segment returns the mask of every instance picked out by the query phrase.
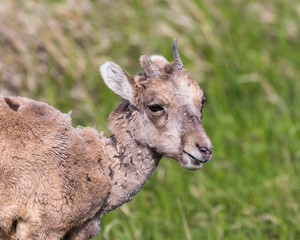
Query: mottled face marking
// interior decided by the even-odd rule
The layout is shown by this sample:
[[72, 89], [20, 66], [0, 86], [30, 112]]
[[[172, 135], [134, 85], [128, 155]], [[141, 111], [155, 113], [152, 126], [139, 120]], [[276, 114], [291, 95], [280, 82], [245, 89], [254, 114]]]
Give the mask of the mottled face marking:
[[121, 96], [129, 101], [133, 105], [136, 110], [134, 130], [132, 134], [139, 143], [152, 149], [159, 154], [176, 159], [182, 166], [188, 169], [198, 169], [202, 167], [204, 163], [210, 160], [212, 155], [212, 144], [205, 132], [201, 122], [202, 116], [201, 111], [204, 99], [204, 94], [202, 90], [195, 81], [185, 69], [179, 55], [175, 40], [173, 45], [174, 63], [169, 63], [164, 57], [157, 55], [148, 57], [144, 56], [140, 56], [140, 63], [145, 72], [132, 77], [116, 64], [109, 62], [103, 65], [100, 70], [104, 79], [108, 86]]
[[201, 114], [201, 109], [204, 96], [202, 89], [198, 85], [189, 75], [184, 69], [178, 74], [171, 75], [169, 79], [162, 81], [155, 79], [150, 80], [150, 81], [143, 85], [145, 90], [143, 94], [144, 96], [143, 102], [148, 103], [145, 105], [153, 105], [155, 104], [160, 105], [165, 108], [168, 106], [176, 109], [184, 106], [190, 114], [197, 115]]

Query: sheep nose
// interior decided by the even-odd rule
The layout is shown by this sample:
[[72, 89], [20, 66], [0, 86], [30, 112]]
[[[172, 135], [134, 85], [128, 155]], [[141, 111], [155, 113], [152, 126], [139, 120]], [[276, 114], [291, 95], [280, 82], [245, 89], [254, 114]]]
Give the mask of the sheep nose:
[[211, 159], [213, 147], [212, 146], [209, 150], [208, 148], [203, 146], [199, 146], [197, 145], [198, 148], [202, 154], [202, 155], [204, 162], [206, 162], [210, 160]]

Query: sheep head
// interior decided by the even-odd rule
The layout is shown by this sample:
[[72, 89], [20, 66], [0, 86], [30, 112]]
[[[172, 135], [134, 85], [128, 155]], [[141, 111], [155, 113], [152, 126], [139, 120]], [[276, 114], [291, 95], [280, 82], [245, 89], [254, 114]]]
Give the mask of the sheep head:
[[108, 87], [123, 98], [128, 100], [138, 114], [135, 120], [134, 131], [132, 131], [137, 142], [152, 149], [156, 152], [162, 155], [173, 158], [179, 162], [184, 168], [191, 169], [198, 169], [202, 167], [204, 163], [210, 160], [212, 155], [212, 144], [209, 138], [206, 134], [201, 122], [202, 118], [202, 109], [205, 98], [202, 90], [184, 67], [178, 51], [175, 38], [173, 45], [174, 63], [169, 63], [163, 56], [155, 55], [149, 57], [144, 55], [140, 57], [140, 63], [144, 71], [132, 77], [118, 65], [112, 62], [107, 62], [100, 67], [100, 71], [104, 80]]

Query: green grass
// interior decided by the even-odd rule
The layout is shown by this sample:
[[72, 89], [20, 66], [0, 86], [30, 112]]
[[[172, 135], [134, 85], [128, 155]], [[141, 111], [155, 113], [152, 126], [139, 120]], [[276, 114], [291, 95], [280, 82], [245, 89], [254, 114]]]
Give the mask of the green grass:
[[163, 159], [154, 174], [134, 200], [102, 218], [102, 229], [97, 239], [281, 239], [300, 239], [300, 183], [299, 179], [300, 163], [300, 83], [299, 79], [300, 73], [300, 5], [297, 0], [277, 0], [255, 1], [238, 0], [226, 1], [208, 0], [198, 1], [194, 0], [164, 1], [153, 0], [137, 1], [77, 1], [74, 5], [63, 0], [42, 2], [3, 1], [0, 6], [4, 10], [0, 15], [0, 82], [1, 92], [44, 100], [65, 112], [73, 109], [73, 124], [94, 126], [108, 135], [107, 122], [108, 113], [121, 101], [104, 84], [99, 75], [98, 66], [106, 60], [113, 60], [133, 74], [141, 70], [138, 63], [139, 56], [143, 54], [161, 54], [172, 61], [171, 42], [177, 36], [179, 49], [186, 67], [204, 90], [208, 103], [204, 111], [203, 124], [214, 145], [213, 159], [199, 171], [193, 172], [182, 169], [175, 160]]

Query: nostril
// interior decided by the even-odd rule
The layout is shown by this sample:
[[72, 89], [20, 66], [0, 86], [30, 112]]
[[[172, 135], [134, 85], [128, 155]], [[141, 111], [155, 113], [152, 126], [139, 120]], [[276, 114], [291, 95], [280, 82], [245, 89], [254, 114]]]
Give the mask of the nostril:
[[209, 160], [212, 154], [212, 149], [214, 148], [207, 149], [209, 148], [202, 146], [198, 146], [200, 145], [196, 144], [197, 147], [202, 154], [206, 158]]
[[201, 145], [196, 144], [197, 149], [198, 148], [202, 155], [202, 160], [205, 162], [211, 161], [210, 160], [212, 156], [212, 151], [213, 147], [208, 148], [204, 146], [199, 146]]
[[208, 148], [202, 146], [198, 148], [201, 150], [199, 151], [204, 152], [209, 152]]
[[205, 153], [209, 152], [210, 153], [213, 151], [211, 150], [210, 150], [206, 147], [202, 146], [199, 146], [197, 143], [196, 145], [197, 147], [201, 152]]
[[202, 146], [200, 146], [197, 144], [196, 143], [197, 147], [202, 154], [202, 155], [204, 162], [206, 162], [210, 160], [212, 155], [212, 148], [208, 149], [209, 148]]

